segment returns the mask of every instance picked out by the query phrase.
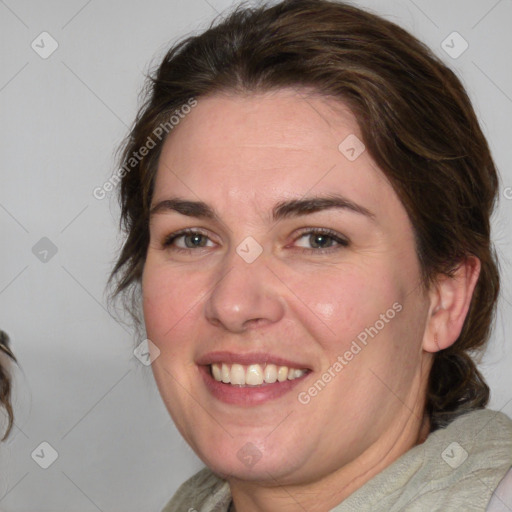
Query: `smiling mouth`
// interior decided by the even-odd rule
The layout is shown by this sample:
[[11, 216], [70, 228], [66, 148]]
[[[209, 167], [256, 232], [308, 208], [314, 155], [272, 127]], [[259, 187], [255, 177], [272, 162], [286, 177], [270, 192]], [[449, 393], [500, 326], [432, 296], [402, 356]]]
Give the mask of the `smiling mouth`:
[[243, 365], [235, 363], [234, 364], [224, 363], [214, 363], [209, 366], [211, 376], [218, 382], [240, 387], [254, 387], [297, 379], [303, 376], [311, 370], [306, 369], [299, 369], [286, 366], [271, 364], [262, 365], [258, 364]]

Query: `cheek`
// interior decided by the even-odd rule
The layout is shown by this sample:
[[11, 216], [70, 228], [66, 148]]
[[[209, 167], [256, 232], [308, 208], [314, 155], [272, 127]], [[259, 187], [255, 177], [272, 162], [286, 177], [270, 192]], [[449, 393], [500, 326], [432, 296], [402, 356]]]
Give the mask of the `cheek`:
[[175, 337], [194, 313], [194, 305], [201, 295], [191, 280], [183, 279], [171, 272], [163, 266], [154, 264], [150, 260], [146, 264], [143, 275], [142, 284], [143, 312], [146, 329], [148, 336], [160, 349]]
[[295, 278], [290, 287], [296, 296], [293, 300], [296, 316], [301, 319], [316, 339], [339, 351], [345, 344], [349, 344], [359, 334], [379, 320], [381, 314], [385, 314], [402, 297], [401, 286], [391, 278], [392, 273], [383, 265], [374, 264], [370, 266], [347, 265], [342, 268], [329, 268], [309, 274], [302, 274], [300, 278]]

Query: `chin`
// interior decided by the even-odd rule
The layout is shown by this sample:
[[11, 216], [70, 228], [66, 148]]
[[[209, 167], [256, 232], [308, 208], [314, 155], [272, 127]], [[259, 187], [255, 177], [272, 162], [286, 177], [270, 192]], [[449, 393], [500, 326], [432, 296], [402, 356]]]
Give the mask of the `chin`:
[[[263, 440], [258, 440], [249, 441], [247, 435], [241, 440], [231, 439], [223, 445], [217, 444], [215, 450], [198, 451], [194, 448], [196, 453], [206, 465], [215, 473], [224, 478], [232, 478], [250, 481], [267, 481], [272, 482], [278, 479], [281, 482], [285, 482], [288, 476], [295, 475], [305, 463], [298, 460], [296, 450], [288, 449], [281, 443], [273, 447]], [[293, 452], [296, 457], [290, 457]]]

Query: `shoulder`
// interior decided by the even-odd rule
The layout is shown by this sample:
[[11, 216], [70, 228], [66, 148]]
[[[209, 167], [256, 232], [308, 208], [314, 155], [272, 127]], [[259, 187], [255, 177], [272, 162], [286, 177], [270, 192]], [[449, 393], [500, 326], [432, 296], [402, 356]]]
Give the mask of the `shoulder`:
[[172, 498], [161, 512], [201, 512], [205, 511], [218, 512], [224, 512], [228, 509], [231, 499], [231, 495], [228, 483], [215, 474], [209, 468], [204, 468], [183, 483], [178, 489]]
[[[418, 501], [441, 503], [445, 510], [459, 510], [484, 511], [498, 485], [512, 465], [512, 420], [503, 413], [487, 409], [482, 409], [467, 413], [457, 418], [445, 428], [432, 433], [425, 444], [423, 463], [418, 475], [430, 479], [430, 484], [424, 488]], [[422, 451], [418, 445], [418, 452]]]
[[512, 465], [512, 420], [503, 413], [485, 409], [465, 413], [455, 419], [448, 425], [431, 433], [423, 443], [412, 448], [355, 492], [337, 508], [336, 512], [396, 511], [407, 512], [433, 511], [452, 512], [468, 511], [475, 512], [485, 512], [494, 492]]

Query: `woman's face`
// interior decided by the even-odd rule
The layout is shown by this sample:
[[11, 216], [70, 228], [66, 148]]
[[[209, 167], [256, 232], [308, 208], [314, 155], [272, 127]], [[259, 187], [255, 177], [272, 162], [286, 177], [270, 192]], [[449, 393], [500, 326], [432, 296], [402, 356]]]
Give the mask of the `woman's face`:
[[355, 472], [378, 466], [398, 445], [407, 449], [416, 444], [430, 359], [421, 347], [430, 302], [420, 286], [420, 272], [410, 220], [392, 187], [357, 139], [362, 139], [355, 119], [345, 107], [319, 96], [305, 98], [289, 88], [277, 92], [242, 96], [219, 95], [198, 99], [198, 104], [168, 137], [160, 158], [153, 195], [149, 245], [143, 275], [144, 314], [148, 337], [161, 351], [152, 365], [159, 391], [180, 432], [203, 461], [218, 473], [248, 480], [291, 482], [311, 481], [352, 463]]

